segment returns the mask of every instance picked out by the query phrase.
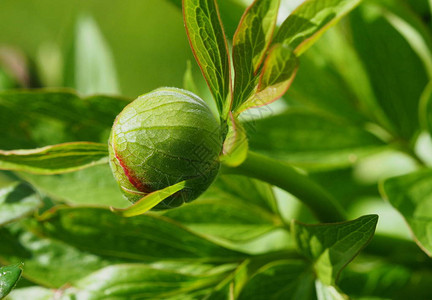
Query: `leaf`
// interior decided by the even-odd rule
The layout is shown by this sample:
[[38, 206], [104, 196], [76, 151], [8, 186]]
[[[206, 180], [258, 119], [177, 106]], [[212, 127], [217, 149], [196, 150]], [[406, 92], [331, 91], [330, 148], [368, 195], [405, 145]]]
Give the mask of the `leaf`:
[[16, 264], [14, 265], [0, 267], [0, 299], [3, 299], [14, 287], [20, 278], [21, 277], [22, 269], [22, 264]]
[[110, 298], [120, 298], [125, 299], [138, 297], [144, 299], [153, 299], [160, 298], [167, 299], [174, 296], [205, 289], [214, 286], [223, 276], [225, 272], [217, 272], [214, 274], [207, 274], [191, 275], [176, 271], [172, 271], [162, 270], [142, 264], [127, 264], [123, 265], [113, 265], [100, 270], [80, 280], [73, 284], [74, 288], [70, 289], [66, 294], [73, 295], [77, 298], [95, 299]]
[[183, 225], [198, 233], [240, 243], [256, 238], [280, 226], [282, 222], [278, 214], [275, 197], [269, 185], [243, 176], [235, 176], [221, 175], [217, 179], [203, 195], [191, 203], [174, 209], [164, 211], [162, 215], [179, 222]]
[[330, 0], [326, 1], [318, 0], [306, 0], [292, 13], [287, 18], [280, 27], [278, 32], [275, 38], [275, 42], [282, 43], [292, 49], [298, 55], [302, 54], [305, 51], [328, 29], [359, 4], [361, 0]]
[[40, 197], [37, 194], [28, 184], [22, 183], [14, 183], [0, 189], [0, 226], [28, 215], [32, 213], [38, 209], [42, 204]]
[[85, 95], [89, 95], [99, 93], [114, 94], [118, 94], [119, 90], [113, 56], [109, 47], [98, 27], [94, 19], [89, 15], [79, 15], [76, 25], [75, 32], [75, 39], [73, 47], [73, 54], [72, 61], [66, 69], [67, 72], [66, 77], [71, 82], [66, 82], [66, 86], [74, 88], [81, 93]]
[[316, 298], [315, 297], [313, 286], [313, 273], [309, 270], [308, 265], [300, 260], [279, 260], [268, 264], [259, 269], [250, 279], [241, 291], [238, 298], [239, 300], [254, 299], [252, 300], [285, 299], [311, 300]]
[[317, 292], [317, 296], [318, 300], [345, 300], [349, 299], [347, 295], [342, 294], [336, 287], [323, 284], [320, 280], [316, 280], [315, 283], [316, 288]]
[[421, 123], [423, 129], [426, 129], [429, 133], [430, 136], [432, 136], [432, 82], [429, 82], [429, 83], [423, 92], [422, 96], [421, 97], [419, 109], [419, 119]]
[[381, 194], [389, 201], [391, 205], [401, 213], [410, 227], [414, 236], [416, 242], [423, 251], [432, 257], [432, 170], [429, 169], [405, 175], [388, 179], [383, 182], [380, 186]]
[[[419, 129], [418, 111], [420, 97], [429, 80], [426, 70], [422, 61], [405, 37], [393, 26], [385, 16], [382, 9], [368, 2], [368, 5], [364, 5], [350, 15], [350, 21], [354, 45], [367, 71], [378, 103], [390, 122], [393, 136], [410, 142], [416, 135]], [[397, 53], [391, 49], [398, 49]]]
[[291, 49], [281, 44], [276, 44], [271, 48], [265, 61], [256, 92], [239, 107], [237, 108], [236, 113], [240, 113], [247, 109], [266, 105], [278, 99], [284, 95], [290, 86], [296, 74], [299, 62], [295, 54], [291, 50]]
[[24, 171], [36, 174], [48, 175], [72, 172], [100, 164], [104, 164], [108, 163], [108, 152], [107, 145], [87, 142], [75, 142], [56, 145], [30, 150], [20, 150], [4, 151], [0, 150], [0, 170]]
[[308, 225], [293, 221], [291, 227], [292, 234], [299, 252], [309, 259], [314, 265], [314, 269], [319, 280], [326, 285], [334, 285], [341, 271], [369, 242], [372, 238], [374, 234], [378, 219], [378, 215], [367, 215], [352, 221], [337, 223], [317, 225]]
[[226, 38], [221, 22], [217, 5], [216, 0], [183, 0], [183, 13], [185, 26], [191, 47], [196, 60], [198, 63], [216, 102], [221, 118], [226, 119], [230, 106], [230, 102], [231, 86], [230, 63]]
[[249, 141], [250, 149], [288, 162], [294, 165], [314, 169], [330, 169], [350, 165], [356, 162], [358, 158], [383, 148], [384, 144], [376, 137], [362, 128], [322, 114], [300, 109], [290, 109], [283, 113], [266, 118], [245, 123], [244, 127], [249, 129]]
[[183, 189], [186, 185], [186, 180], [160, 190], [150, 193], [129, 207], [124, 209], [118, 209], [111, 207], [112, 211], [117, 214], [124, 217], [131, 217], [140, 215], [145, 213], [170, 196]]
[[72, 204], [79, 204], [103, 206], [107, 207], [112, 206], [122, 208], [130, 206], [130, 202], [124, 198], [115, 180], [108, 164], [103, 164], [71, 173], [52, 175], [47, 176], [43, 175], [38, 175], [27, 173], [18, 173], [20, 178], [31, 183], [35, 187], [56, 200]]
[[7, 300], [20, 300], [24, 299], [41, 300], [50, 300], [55, 299], [55, 291], [50, 289], [45, 288], [38, 286], [31, 286], [33, 287], [19, 288], [14, 290], [10, 293], [6, 299]]
[[[213, 243], [208, 240], [189, 231], [179, 224], [168, 219], [151, 214], [144, 215], [133, 218], [124, 218], [114, 214], [108, 210], [96, 208], [61, 208], [44, 214], [38, 228], [46, 236], [60, 240], [80, 249], [93, 253], [110, 257], [144, 261], [165, 260], [174, 260], [213, 261], [227, 262], [237, 261], [247, 255], [230, 250]], [[105, 237], [100, 240], [100, 236]]]
[[230, 113], [229, 116], [228, 123], [229, 129], [223, 145], [223, 154], [220, 158], [221, 162], [229, 166], [234, 167], [239, 165], [244, 162], [247, 156], [248, 146], [248, 141], [247, 137], [246, 132], [239, 120]]
[[0, 128], [5, 128], [9, 130], [3, 130], [0, 136], [0, 149], [29, 149], [68, 142], [82, 141], [106, 143], [112, 125], [117, 114], [130, 102], [126, 99], [103, 96], [94, 96], [86, 98], [80, 98], [73, 92], [66, 90], [32, 90], [30, 91], [10, 91], [0, 93]]
[[257, 83], [255, 77], [265, 57], [266, 52], [271, 42], [280, 4], [280, 0], [255, 0], [248, 8], [244, 14], [240, 22], [233, 39], [233, 63], [235, 72], [234, 83], [234, 89], [232, 110], [234, 110], [239, 106], [251, 95]]
[[78, 249], [65, 243], [51, 239], [43, 238], [39, 237], [28, 231], [19, 223], [15, 223], [12, 227], [4, 228], [0, 228], [0, 259], [1, 263], [16, 263], [23, 262], [25, 266], [23, 276], [33, 282], [52, 288], [59, 288], [66, 284], [79, 279], [101, 268], [113, 263], [118, 263], [125, 262], [125, 260], [104, 258]]

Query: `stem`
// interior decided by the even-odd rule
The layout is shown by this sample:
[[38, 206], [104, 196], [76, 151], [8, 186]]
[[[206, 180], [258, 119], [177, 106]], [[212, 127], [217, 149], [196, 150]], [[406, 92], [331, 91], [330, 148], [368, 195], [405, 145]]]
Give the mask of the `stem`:
[[222, 169], [224, 173], [233, 174], [244, 175], [258, 179], [279, 187], [283, 189], [296, 197], [308, 207], [316, 216], [322, 222], [336, 222], [345, 220], [345, 214], [339, 203], [334, 200], [325, 190], [306, 175], [302, 174], [287, 164], [249, 151], [246, 160], [240, 165], [236, 167], [230, 167], [226, 166]]

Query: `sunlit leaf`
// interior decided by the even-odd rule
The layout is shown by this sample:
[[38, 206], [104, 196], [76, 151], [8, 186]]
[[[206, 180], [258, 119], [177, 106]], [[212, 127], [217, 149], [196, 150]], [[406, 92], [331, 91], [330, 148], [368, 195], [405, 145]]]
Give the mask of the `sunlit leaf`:
[[75, 142], [56, 145], [30, 150], [16, 150], [4, 151], [0, 150], [0, 170], [4, 170], [21, 171], [44, 175], [57, 174], [76, 171], [85, 168], [100, 164], [104, 164], [108, 163], [108, 152], [107, 145], [87, 142]]
[[271, 42], [279, 8], [280, 0], [255, 0], [252, 4], [246, 11], [241, 20], [233, 39], [233, 63], [235, 72], [233, 102], [232, 109], [235, 110], [244, 100], [248, 99], [257, 84], [256, 75], [265, 57], [266, 52]]
[[0, 267], [0, 299], [4, 298], [14, 287], [20, 278], [21, 277], [22, 269], [22, 264], [16, 264], [14, 265]]
[[314, 265], [314, 269], [319, 280], [326, 285], [333, 285], [342, 270], [369, 242], [374, 234], [378, 219], [378, 215], [367, 215], [352, 221], [340, 223], [313, 225], [308, 225], [293, 221], [291, 228], [294, 240], [300, 253], [309, 259]]
[[358, 158], [374, 152], [383, 147], [384, 143], [361, 127], [350, 124], [343, 120], [329, 117], [323, 114], [297, 109], [291, 109], [283, 113], [259, 120], [249, 121], [243, 125], [250, 131], [249, 145], [251, 149], [283, 160], [302, 167], [327, 169], [354, 164]]
[[183, 0], [183, 14], [187, 33], [192, 50], [197, 61], [215, 99], [218, 110], [222, 118], [226, 119], [231, 100], [227, 97], [231, 94], [231, 87], [230, 62], [227, 43], [219, 15], [218, 7], [215, 0]]
[[270, 103], [278, 99], [283, 96], [290, 86], [296, 74], [299, 62], [296, 56], [289, 47], [282, 44], [276, 44], [271, 48], [265, 61], [256, 92], [237, 109], [237, 114], [247, 109], [254, 107], [259, 107]]
[[323, 284], [320, 280], [315, 280], [315, 285], [317, 293], [317, 299], [320, 300], [345, 300], [350, 299], [345, 295], [336, 288], [336, 287]]
[[37, 236], [27, 231], [19, 224], [14, 224], [10, 229], [0, 228], [0, 259], [1, 263], [16, 263], [23, 262], [25, 266], [23, 276], [28, 279], [41, 285], [53, 288], [59, 288], [64, 285], [85, 276], [98, 269], [113, 263], [119, 263], [125, 260], [103, 258], [85, 251], [81, 251], [65, 243], [51, 239], [43, 238]]
[[432, 256], [432, 170], [424, 170], [418, 172], [398, 177], [388, 179], [383, 182], [381, 186], [381, 191], [383, 195], [403, 216], [409, 225], [417, 243], [429, 256]]
[[295, 53], [299, 55], [314, 43], [326, 30], [360, 3], [361, 0], [328, 0], [324, 1], [320, 0], [306, 0], [283, 22], [275, 38], [276, 42], [284, 44], [294, 50]]
[[235, 261], [242, 258], [245, 254], [230, 250], [213, 243], [208, 240], [189, 231], [179, 224], [168, 219], [151, 214], [129, 218], [123, 218], [105, 209], [87, 208], [63, 208], [45, 214], [38, 227], [45, 235], [63, 241], [80, 249], [101, 255], [118, 258], [125, 258], [143, 261], [166, 260], [173, 260], [178, 259], [200, 261]]
[[174, 271], [170, 271], [153, 268], [143, 264], [129, 264], [125, 265], [113, 265], [100, 270], [80, 280], [73, 284], [73, 288], [65, 293], [69, 295], [74, 295], [79, 299], [84, 297], [88, 299], [115, 298], [123, 298], [123, 299], [140, 297], [144, 299], [154, 299], [158, 298], [167, 299], [174, 296], [211, 287], [223, 278], [224, 272], [206, 274], [192, 275]]
[[20, 183], [14, 183], [0, 189], [0, 226], [20, 218], [28, 215], [35, 211], [38, 207], [42, 205], [41, 199], [37, 194], [28, 184]]

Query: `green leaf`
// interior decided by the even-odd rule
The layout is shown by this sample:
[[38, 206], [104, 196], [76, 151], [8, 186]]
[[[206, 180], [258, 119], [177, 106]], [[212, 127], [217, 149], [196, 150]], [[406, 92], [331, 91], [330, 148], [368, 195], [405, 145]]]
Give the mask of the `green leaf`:
[[63, 90], [33, 90], [31, 91], [12, 91], [0, 93], [0, 128], [7, 128], [0, 136], [0, 149], [10, 150], [15, 149], [29, 149], [68, 142], [83, 141], [107, 143], [111, 127], [117, 114], [130, 102], [126, 99], [103, 96], [94, 96], [86, 98], [81, 98], [71, 91]]
[[15, 224], [8, 228], [0, 228], [0, 259], [1, 263], [16, 263], [23, 262], [25, 266], [23, 276], [33, 282], [52, 288], [59, 288], [66, 284], [79, 279], [101, 268], [113, 263], [118, 263], [125, 262], [125, 260], [103, 258], [85, 251], [81, 251], [74, 247], [62, 242], [51, 239], [43, 238], [37, 236], [30, 232], [25, 230], [22, 224]]
[[183, 189], [186, 185], [186, 180], [160, 190], [150, 193], [129, 207], [124, 209], [118, 209], [111, 207], [111, 210], [117, 214], [124, 217], [131, 217], [140, 215], [145, 213], [170, 196]]
[[235, 72], [233, 101], [232, 110], [234, 110], [244, 102], [252, 93], [257, 83], [255, 76], [259, 69], [265, 57], [266, 52], [271, 42], [280, 4], [280, 0], [256, 0], [248, 7], [241, 20], [233, 39], [233, 63]]
[[429, 82], [422, 95], [421, 98], [419, 109], [419, 118], [423, 129], [426, 129], [429, 133], [430, 136], [432, 136], [432, 82]]
[[275, 39], [276, 42], [284, 44], [294, 50], [295, 53], [299, 55], [305, 51], [329, 28], [333, 25], [360, 3], [361, 0], [330, 0], [326, 1], [318, 0], [307, 0], [302, 4], [292, 13], [289, 16], [280, 27]]
[[367, 5], [363, 5], [350, 15], [350, 21], [354, 45], [367, 71], [378, 103], [391, 125], [389, 129], [396, 138], [410, 141], [417, 135], [419, 128], [418, 110], [420, 98], [429, 80], [425, 65], [412, 46], [400, 31], [394, 27], [387, 17], [388, 13], [380, 7], [367, 1]]
[[316, 280], [315, 284], [317, 292], [317, 296], [318, 300], [345, 300], [349, 299], [347, 295], [345, 295], [336, 288], [336, 287], [323, 284], [320, 280]]
[[411, 229], [417, 243], [429, 256], [432, 256], [432, 170], [429, 169], [394, 178], [387, 179], [381, 184], [380, 189], [382, 194], [391, 204], [395, 208], [400, 212], [407, 222]]
[[316, 225], [309, 225], [303, 224], [297, 221], [292, 222], [291, 229], [295, 242], [300, 253], [309, 259], [314, 265], [314, 269], [319, 280], [326, 285], [334, 285], [341, 271], [369, 242], [373, 237], [378, 220], [378, 215], [367, 215], [351, 221], [339, 223]]
[[326, 169], [350, 165], [356, 162], [358, 158], [376, 151], [383, 147], [384, 143], [361, 127], [350, 124], [344, 121], [321, 114], [299, 109], [290, 109], [281, 114], [254, 121], [249, 121], [243, 125], [250, 130], [249, 146], [253, 150], [286, 161], [297, 166], [315, 169]]
[[33, 286], [31, 287], [21, 288], [15, 289], [10, 293], [6, 299], [7, 300], [20, 300], [24, 299], [41, 300], [50, 300], [55, 299], [55, 292], [57, 291], [37, 286]]
[[253, 239], [270, 231], [280, 226], [282, 222], [278, 214], [276, 203], [271, 187], [267, 184], [243, 176], [221, 175], [217, 179], [205, 193], [192, 203], [170, 210], [164, 211], [163, 215], [179, 222], [194, 231], [209, 236], [220, 238], [234, 242], [244, 242]]
[[264, 63], [263, 69], [259, 79], [259, 81], [256, 92], [239, 107], [237, 108], [236, 112], [239, 113], [249, 108], [258, 107], [268, 104], [278, 99], [284, 95], [293, 81], [297, 71], [299, 63], [298, 59], [289, 47], [282, 44], [276, 44], [271, 48], [267, 57]]
[[217, 4], [215, 0], [183, 0], [183, 12], [185, 25], [187, 33], [192, 50], [216, 102], [221, 118], [226, 119], [231, 103], [229, 97], [231, 97], [231, 77], [230, 73], [231, 69], [227, 43], [219, 15]]
[[16, 264], [14, 265], [0, 267], [0, 299], [4, 298], [14, 287], [20, 278], [21, 277], [22, 269], [22, 264]]
[[[148, 214], [131, 218], [123, 218], [105, 209], [91, 208], [60, 208], [53, 211], [48, 212], [43, 216], [38, 228], [44, 235], [63, 241], [80, 249], [93, 253], [110, 257], [133, 259], [142, 261], [167, 260], [221, 261], [235, 261], [241, 259], [245, 254], [230, 250], [213, 243], [206, 239], [191, 232], [172, 220], [152, 214]], [[100, 240], [100, 236], [105, 237]]]
[[0, 170], [22, 171], [37, 174], [48, 175], [72, 172], [100, 164], [108, 164], [108, 152], [107, 145], [87, 142], [75, 142], [56, 145], [30, 150], [20, 150], [4, 151], [0, 150]]
[[162, 270], [142, 264], [127, 264], [110, 266], [100, 270], [80, 280], [73, 284], [73, 288], [65, 294], [76, 296], [78, 298], [84, 297], [88, 299], [117, 298], [126, 299], [138, 297], [144, 299], [154, 299], [158, 298], [167, 299], [174, 296], [190, 293], [194, 291], [201, 290], [214, 286], [223, 277], [225, 272], [221, 271], [213, 273], [194, 275], [182, 273], [183, 272]]
[[279, 299], [288, 299], [309, 300], [316, 299], [313, 286], [313, 274], [306, 263], [299, 260], [279, 260], [268, 264], [259, 269], [250, 279], [241, 291], [238, 298], [240, 300], [252, 299], [255, 300], [266, 300], [270, 299], [274, 300]]
[[221, 162], [229, 166], [234, 167], [239, 165], [244, 162], [247, 156], [248, 148], [248, 141], [247, 137], [246, 132], [239, 120], [230, 113], [229, 116], [228, 123], [229, 129], [223, 145], [223, 154], [220, 158]]
[[28, 184], [22, 183], [14, 183], [0, 189], [0, 226], [30, 214], [37, 210], [42, 204], [40, 197], [37, 194]]
[[114, 94], [118, 94], [119, 90], [113, 56], [109, 47], [98, 27], [94, 19], [89, 15], [80, 15], [77, 21], [75, 31], [75, 39], [72, 52], [73, 54], [72, 60], [66, 69], [67, 86], [74, 88], [81, 93], [85, 95], [89, 95], [99, 93]]
[[107, 164], [104, 164], [74, 172], [47, 176], [21, 172], [17, 173], [20, 178], [32, 184], [34, 187], [48, 195], [53, 199], [71, 204], [94, 205], [107, 207], [111, 206], [120, 208], [124, 208], [130, 206], [130, 202], [124, 198], [114, 178], [110, 168]]

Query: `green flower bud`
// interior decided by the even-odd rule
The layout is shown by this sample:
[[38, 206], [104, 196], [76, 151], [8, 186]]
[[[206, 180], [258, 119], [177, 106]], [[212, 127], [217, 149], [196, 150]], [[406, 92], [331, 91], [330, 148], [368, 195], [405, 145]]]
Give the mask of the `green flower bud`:
[[173, 88], [162, 88], [141, 96], [131, 103], [117, 116], [112, 129], [109, 142], [110, 164], [113, 173], [127, 199], [133, 203], [137, 201], [147, 194], [186, 180], [186, 187], [157, 205], [154, 209], [162, 209], [175, 207], [195, 199], [212, 183], [219, 170], [219, 156], [222, 146], [221, 127], [205, 102], [195, 95], [187, 91]]

